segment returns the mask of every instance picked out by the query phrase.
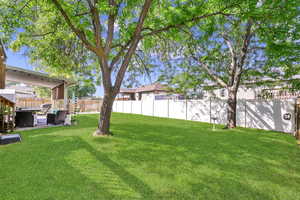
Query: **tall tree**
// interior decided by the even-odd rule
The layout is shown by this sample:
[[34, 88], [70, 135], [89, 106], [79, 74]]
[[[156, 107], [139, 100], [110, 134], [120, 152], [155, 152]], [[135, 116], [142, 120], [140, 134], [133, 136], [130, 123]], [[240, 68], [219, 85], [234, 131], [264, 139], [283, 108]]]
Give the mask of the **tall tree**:
[[[176, 1], [162, 0], [158, 1], [146, 0], [109, 0], [105, 1], [91, 0], [78, 0], [74, 1], [68, 0], [58, 0], [36, 1], [21, 0], [16, 3], [8, 0], [2, 0], [1, 5], [4, 10], [3, 14], [6, 21], [3, 26], [10, 32], [16, 28], [20, 28], [18, 34], [18, 40], [20, 47], [24, 38], [37, 35], [42, 36], [39, 40], [35, 40], [36, 46], [39, 44], [49, 44], [47, 40], [62, 38], [66, 32], [66, 28], [70, 33], [65, 37], [75, 36], [85, 48], [94, 55], [94, 61], [98, 62], [104, 89], [104, 97], [101, 109], [98, 128], [94, 135], [106, 135], [110, 134], [109, 128], [113, 102], [118, 93], [131, 60], [141, 40], [168, 31], [172, 31], [185, 25], [190, 24], [209, 17], [226, 13], [232, 8], [238, 5], [238, 1], [228, 1], [222, 0], [202, 1], [196, 0], [188, 1], [174, 0]], [[56, 62], [50, 66], [59, 68]], [[47, 53], [45, 51], [45, 57], [38, 59], [46, 59]]]
[[299, 68], [295, 67], [299, 60], [300, 53], [299, 38], [299, 9], [297, 8], [297, 1], [276, 1], [272, 2], [264, 1], [241, 4], [243, 12], [241, 13], [230, 14], [226, 16], [215, 16], [209, 19], [205, 23], [201, 22], [191, 29], [182, 29], [181, 38], [185, 38], [189, 42], [171, 41], [172, 45], [182, 50], [174, 53], [185, 55], [179, 65], [170, 63], [177, 71], [175, 75], [164, 77], [174, 84], [179, 86], [183, 89], [189, 90], [197, 85], [214, 84], [219, 87], [227, 90], [228, 98], [227, 105], [227, 127], [232, 128], [236, 127], [236, 117], [237, 93], [241, 83], [269, 78], [277, 79], [286, 78], [299, 72]]
[[[236, 127], [236, 117], [237, 95], [238, 89], [240, 85], [242, 74], [245, 70], [249, 70], [252, 66], [250, 65], [255, 65], [255, 68], [259, 68], [258, 61], [256, 58], [260, 58], [260, 56], [256, 57], [257, 53], [256, 51], [250, 52], [250, 47], [256, 48], [251, 43], [253, 39], [254, 35], [253, 22], [251, 18], [245, 21], [239, 19], [236, 21], [233, 19], [228, 21], [232, 23], [226, 23], [221, 27], [217, 27], [217, 34], [201, 45], [194, 48], [190, 48], [191, 57], [194, 59], [195, 64], [204, 69], [211, 79], [221, 87], [227, 89], [228, 98], [227, 99], [227, 127], [232, 128]], [[251, 57], [250, 53], [254, 53]], [[246, 69], [245, 65], [248, 65]]]

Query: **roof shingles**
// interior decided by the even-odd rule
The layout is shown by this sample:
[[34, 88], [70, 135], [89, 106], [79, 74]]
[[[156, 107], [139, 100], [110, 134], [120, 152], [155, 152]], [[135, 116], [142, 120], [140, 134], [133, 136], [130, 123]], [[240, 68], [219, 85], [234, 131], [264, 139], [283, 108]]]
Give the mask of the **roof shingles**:
[[155, 83], [153, 84], [147, 85], [137, 88], [133, 89], [127, 88], [120, 89], [120, 93], [134, 93], [143, 92], [160, 91], [167, 91], [167, 87], [159, 83]]

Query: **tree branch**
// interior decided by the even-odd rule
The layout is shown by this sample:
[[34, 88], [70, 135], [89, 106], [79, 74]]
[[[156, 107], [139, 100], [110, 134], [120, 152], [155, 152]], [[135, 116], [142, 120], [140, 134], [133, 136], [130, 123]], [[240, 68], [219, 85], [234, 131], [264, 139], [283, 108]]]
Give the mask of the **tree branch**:
[[87, 0], [88, 4], [90, 8], [90, 12], [92, 13], [92, 21], [94, 32], [94, 34], [96, 42], [96, 46], [97, 48], [101, 48], [102, 50], [100, 51], [104, 51], [102, 47], [101, 32], [101, 26], [100, 22], [99, 13], [97, 9], [92, 3], [90, 0]]
[[108, 26], [107, 37], [105, 47], [105, 52], [108, 53], [110, 51], [113, 38], [114, 32], [114, 26], [119, 7], [120, 4], [116, 4], [115, 1], [116, 0], [109, 0], [109, 4], [110, 6], [115, 8], [117, 10], [110, 11], [110, 13], [108, 19]]
[[228, 36], [224, 33], [223, 32], [222, 36], [225, 42], [229, 49], [231, 56], [231, 62], [229, 72], [229, 76], [228, 85], [233, 85], [234, 81], [234, 77], [236, 72], [237, 64], [237, 58], [236, 53], [235, 51], [232, 43]]
[[139, 18], [135, 31], [132, 38], [133, 38], [133, 40], [124, 58], [124, 60], [117, 74], [116, 79], [113, 90], [114, 95], [117, 95], [118, 93], [122, 82], [126, 71], [128, 67], [130, 60], [137, 47], [138, 43], [141, 39], [141, 33], [143, 26], [145, 20], [152, 2], [152, 0], [145, 0], [145, 2], [144, 4], [141, 12]]
[[213, 73], [207, 64], [203, 63], [199, 60], [197, 60], [202, 67], [203, 68], [206, 70], [210, 77], [216, 81], [220, 86], [226, 88], [227, 86], [227, 84], [219, 77]]
[[118, 62], [124, 53], [126, 49], [127, 49], [130, 44], [130, 40], [124, 45], [123, 45], [117, 54], [112, 60], [111, 65], [110, 63], [110, 68], [113, 69], [114, 65]]
[[97, 49], [87, 40], [85, 33], [81, 30], [75, 27], [71, 21], [71, 20], [58, 1], [59, 0], [52, 0], [52, 1], [56, 7], [60, 12], [61, 14], [64, 18], [66, 22], [71, 29], [84, 44], [87, 48], [88, 49], [96, 53], [97, 53]]
[[135, 54], [136, 56], [135, 55], [137, 63], [139, 58], [141, 65], [146, 73], [147, 76], [150, 82], [153, 82], [151, 80], [151, 76], [148, 68], [146, 63], [145, 63], [143, 58], [141, 58], [141, 57], [138, 53]]
[[48, 32], [39, 34], [33, 34], [29, 36], [31, 37], [42, 37], [46, 36], [50, 34], [54, 34], [55, 32], [56, 31], [52, 31]]
[[84, 13], [80, 13], [73, 15], [76, 17], [87, 15], [91, 14], [91, 12], [82, 12]]
[[198, 63], [199, 63], [202, 68], [204, 68], [210, 77], [218, 83], [216, 84], [218, 84], [222, 87], [226, 88], [227, 86], [227, 84], [219, 77], [213, 73], [207, 64], [203, 63], [200, 59], [196, 57], [190, 48], [189, 46], [188, 50], [189, 48], [190, 54], [191, 54], [193, 59]]
[[[165, 27], [153, 30], [149, 32], [142, 35], [142, 38], [144, 38], [144, 37], [156, 34], [167, 31], [174, 28], [179, 28], [185, 25], [186, 25], [186, 23], [198, 21], [198, 20], [213, 16], [222, 14], [223, 15], [228, 15], [224, 13], [224, 9], [225, 11], [228, 7], [225, 8], [221, 10], [223, 11], [220, 11], [212, 13], [199, 16], [193, 17], [190, 19], [180, 23], [176, 24], [168, 25]], [[145, 27], [144, 30], [151, 30], [151, 28]]]
[[21, 13], [26, 6], [27, 8], [27, 5], [33, 0], [28, 0], [21, 8], [19, 11]]
[[243, 67], [245, 60], [247, 56], [248, 50], [252, 35], [251, 30], [253, 24], [252, 19], [249, 19], [246, 26], [246, 32], [244, 36], [242, 49], [241, 50], [241, 56], [240, 60], [237, 65], [237, 72], [235, 73], [234, 82], [234, 87], [238, 87], [240, 80], [241, 73], [243, 72]]

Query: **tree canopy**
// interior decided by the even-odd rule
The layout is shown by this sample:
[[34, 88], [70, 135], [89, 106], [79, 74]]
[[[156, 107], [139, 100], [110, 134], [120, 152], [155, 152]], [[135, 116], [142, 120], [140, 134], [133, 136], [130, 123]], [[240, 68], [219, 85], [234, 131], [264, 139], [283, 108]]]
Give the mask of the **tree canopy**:
[[[163, 48], [168, 50], [163, 56], [165, 64], [160, 80], [165, 81], [175, 86], [177, 90], [186, 93], [193, 90], [199, 91], [205, 85], [212, 85], [214, 82], [217, 87], [227, 87], [233, 81], [229, 78], [233, 73], [231, 68], [232, 64], [243, 64], [242, 72], [241, 83], [260, 81], [264, 78], [270, 78], [274, 80], [278, 80], [287, 79], [299, 73], [300, 49], [299, 18], [299, 9], [297, 9], [297, 1], [291, 1], [287, 2], [275, 1], [271, 2], [265, 1], [261, 1], [246, 12], [242, 12], [233, 14], [212, 17], [190, 28], [182, 28], [180, 34], [181, 39], [175, 40], [168, 40], [164, 39], [160, 44], [164, 46], [170, 46], [173, 48]], [[246, 56], [243, 58], [243, 51], [246, 26], [251, 24], [250, 39]], [[161, 48], [159, 48], [157, 53], [161, 54]]]
[[[272, 55], [273, 61], [273, 66], [277, 59], [285, 60], [280, 57], [290, 55], [290, 60], [297, 59], [289, 53], [296, 51], [294, 43], [285, 40], [288, 32], [292, 41], [298, 36], [292, 24], [297, 24], [299, 18], [294, 18], [298, 8], [297, 1], [285, 1], [251, 0], [247, 1], [239, 0], [160, 0], [109, 0], [105, 1], [91, 0], [44, 0], [40, 1], [24, 0], [16, 1], [0, 0], [1, 24], [1, 31], [5, 34], [4, 38], [9, 42], [13, 41], [11, 46], [16, 50], [21, 47], [27, 47], [31, 58], [37, 65], [45, 67], [50, 71], [57, 74], [71, 75], [79, 71], [88, 71], [95, 75], [97, 80], [101, 79], [104, 90], [104, 97], [100, 117], [98, 133], [109, 134], [109, 121], [113, 102], [120, 89], [129, 66], [135, 67], [133, 60], [134, 56], [139, 56], [138, 49], [150, 54], [155, 46], [163, 53], [164, 44], [157, 41], [172, 40], [182, 46], [187, 44], [194, 47], [203, 42], [208, 46], [207, 50], [215, 49], [215, 55], [220, 54], [216, 51], [222, 49], [222, 45], [217, 48], [211, 48], [208, 40], [217, 39], [214, 34], [216, 29], [222, 28], [228, 28], [225, 22], [226, 17], [239, 18], [243, 23], [249, 19], [256, 23], [252, 26], [260, 27], [256, 32], [267, 48], [266, 55]], [[183, 50], [186, 56], [188, 48], [176, 48], [179, 46], [170, 45], [177, 50], [175, 54]], [[296, 72], [287, 65], [285, 72], [292, 74]], [[277, 52], [276, 48], [285, 48], [285, 51]], [[206, 61], [211, 60], [206, 54]], [[269, 59], [270, 66], [272, 66], [272, 59]], [[264, 35], [266, 31], [271, 34]], [[204, 59], [202, 54], [200, 59]]]
[[[148, 0], [109, 0], [105, 1], [91, 0], [82, 1], [60, 0], [29, 1], [25, 0], [14, 2], [7, 0], [1, 0], [0, 9], [4, 15], [1, 18], [2, 29], [10, 35], [9, 39], [16, 39], [13, 45], [16, 49], [24, 45], [30, 47], [31, 49], [41, 51], [44, 45], [44, 53], [38, 53], [40, 62], [47, 65], [59, 72], [71, 67], [71, 72], [75, 66], [71, 65], [63, 67], [64, 60], [58, 54], [57, 49], [61, 48], [61, 43], [66, 45], [66, 41], [59, 43], [67, 37], [67, 44], [76, 50], [81, 49], [76, 46], [81, 45], [92, 54], [92, 61], [98, 63], [96, 70], [100, 70], [102, 83], [104, 89], [104, 97], [100, 117], [98, 134], [109, 134], [109, 127], [112, 104], [119, 91], [125, 75], [132, 58], [135, 53], [138, 46], [144, 44], [147, 48], [147, 43], [140, 43], [141, 40], [145, 41], [152, 36], [168, 31], [176, 33], [176, 29], [187, 24], [195, 23], [203, 19], [216, 15], [223, 15], [231, 9], [238, 5], [238, 1], [219, 0], [201, 1], [195, 0], [190, 1], [174, 0], [175, 1], [163, 0], [156, 1]], [[42, 36], [38, 40], [31, 36]], [[53, 44], [58, 46], [48, 47]], [[71, 61], [72, 63], [76, 63], [72, 58]], [[72, 41], [78, 39], [78, 43]], [[10, 36], [16, 34], [13, 38]], [[33, 58], [38, 59], [34, 55]]]

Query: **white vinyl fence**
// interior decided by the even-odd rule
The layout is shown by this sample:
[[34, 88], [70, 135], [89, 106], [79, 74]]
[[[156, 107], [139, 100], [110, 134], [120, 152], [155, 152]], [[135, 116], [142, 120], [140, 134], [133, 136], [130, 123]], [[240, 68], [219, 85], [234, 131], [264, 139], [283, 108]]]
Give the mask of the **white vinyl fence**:
[[[113, 112], [117, 112], [137, 114], [178, 119], [190, 120], [211, 123], [213, 122], [212, 118], [216, 118], [215, 124], [225, 124], [227, 117], [226, 100], [209, 99], [207, 100], [155, 100], [133, 101], [115, 101], [113, 107]], [[241, 127], [254, 128], [284, 132], [294, 134], [296, 129], [295, 109], [296, 99], [289, 99], [287, 100], [239, 100], [237, 106], [237, 125]]]

